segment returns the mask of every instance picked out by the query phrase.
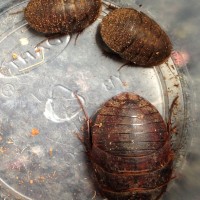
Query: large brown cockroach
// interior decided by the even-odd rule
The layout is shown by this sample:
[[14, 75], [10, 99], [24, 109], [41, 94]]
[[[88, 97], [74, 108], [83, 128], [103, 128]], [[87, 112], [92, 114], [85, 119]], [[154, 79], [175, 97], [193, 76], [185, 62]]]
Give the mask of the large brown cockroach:
[[142, 12], [137, 11], [132, 8], [118, 8], [109, 13], [106, 17], [104, 17], [101, 23], [100, 29], [100, 33], [104, 42], [110, 49], [126, 60], [136, 65], [147, 67], [154, 66], [161, 64], [167, 60], [171, 53], [172, 49], [172, 45], [170, 40], [167, 35], [155, 21]]
[[[168, 184], [172, 177], [174, 153], [171, 147], [170, 132], [171, 126], [165, 123], [162, 117], [156, 108], [149, 102], [143, 98], [133, 93], [122, 93], [107, 101], [97, 112], [92, 122], [87, 121], [88, 133], [84, 141], [87, 149], [88, 155], [91, 161], [99, 188], [101, 194], [111, 200], [158, 200], [166, 190]], [[83, 106], [77, 95], [75, 94], [85, 114], [86, 118], [88, 118]], [[172, 108], [174, 105], [177, 97], [172, 104]]]
[[74, 1], [68, 0], [31, 0], [25, 9], [25, 17], [29, 25], [34, 29], [39, 32], [49, 34], [53, 34], [57, 33], [66, 34], [76, 33], [80, 32], [95, 21], [99, 15], [101, 10], [101, 0], [72, 0]]

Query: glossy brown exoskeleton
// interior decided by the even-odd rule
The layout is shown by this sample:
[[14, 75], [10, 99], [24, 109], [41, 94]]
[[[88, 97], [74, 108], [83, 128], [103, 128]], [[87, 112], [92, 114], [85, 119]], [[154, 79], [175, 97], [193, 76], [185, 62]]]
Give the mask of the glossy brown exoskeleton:
[[133, 93], [122, 93], [109, 100], [101, 107], [88, 127], [89, 133], [85, 140], [89, 157], [93, 167], [101, 194], [111, 200], [156, 200], [160, 198], [165, 191], [168, 183], [172, 179], [173, 163], [174, 158], [170, 140], [170, 133], [161, 115], [153, 105], [143, 98]]
[[48, 34], [61, 33], [65, 34], [69, 34], [73, 33], [80, 32], [96, 20], [100, 13], [101, 9], [101, 0], [73, 0], [75, 1], [67, 0], [31, 0], [25, 9], [25, 17], [31, 27], [37, 31]]
[[146, 67], [155, 66], [160, 64], [166, 61], [170, 55], [172, 50], [172, 45], [170, 40], [167, 35], [155, 21], [142, 12], [137, 11], [132, 8], [121, 8], [111, 11], [107, 16], [103, 18], [100, 28], [100, 33], [105, 44], [112, 50], [128, 61], [134, 64]]

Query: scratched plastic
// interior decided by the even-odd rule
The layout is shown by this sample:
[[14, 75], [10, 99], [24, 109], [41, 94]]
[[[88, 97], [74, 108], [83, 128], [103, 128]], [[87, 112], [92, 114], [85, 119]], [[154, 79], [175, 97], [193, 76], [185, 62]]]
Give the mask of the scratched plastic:
[[[102, 18], [109, 10], [103, 6], [103, 11], [96, 22], [81, 33], [75, 42], [75, 35], [67, 35], [45, 40], [44, 35], [33, 31], [28, 25], [24, 18], [23, 13], [12, 14], [23, 9], [28, 1], [14, 1], [8, 0], [0, 5], [0, 93], [0, 185], [2, 199], [41, 199], [58, 200], [75, 199], [80, 200], [101, 199], [94, 185], [92, 174], [89, 167], [89, 162], [85, 152], [85, 147], [77, 137], [76, 133], [82, 134], [81, 129], [84, 122], [84, 115], [74, 95], [76, 90], [86, 109], [89, 116], [93, 115], [100, 106], [113, 96], [121, 92], [134, 92], [147, 99], [156, 107], [167, 122], [169, 118], [169, 111], [172, 101], [178, 96], [178, 103], [171, 117], [172, 125], [176, 126], [177, 134], [172, 135], [172, 145], [176, 155], [175, 169], [181, 171], [190, 142], [190, 125], [188, 121], [191, 110], [191, 101], [186, 66], [180, 66], [175, 58], [169, 58], [168, 62], [158, 67], [146, 68], [126, 66], [118, 70], [125, 62], [113, 55], [104, 53], [102, 44], [97, 31]], [[173, 189], [179, 186], [177, 182], [169, 187], [164, 199], [169, 200], [177, 195]], [[139, 9], [138, 2], [130, 1], [129, 5]], [[174, 51], [174, 55], [179, 54]]]

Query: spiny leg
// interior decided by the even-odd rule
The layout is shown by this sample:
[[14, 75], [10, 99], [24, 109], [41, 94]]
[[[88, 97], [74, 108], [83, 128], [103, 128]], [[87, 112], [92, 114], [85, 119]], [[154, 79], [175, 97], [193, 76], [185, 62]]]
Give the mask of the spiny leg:
[[90, 140], [91, 142], [91, 138], [90, 125], [90, 119], [86, 111], [82, 102], [80, 98], [77, 94], [77, 92], [74, 92], [74, 95], [76, 98], [85, 116], [87, 128], [87, 141], [86, 145], [91, 145], [87, 143], [89, 142]]

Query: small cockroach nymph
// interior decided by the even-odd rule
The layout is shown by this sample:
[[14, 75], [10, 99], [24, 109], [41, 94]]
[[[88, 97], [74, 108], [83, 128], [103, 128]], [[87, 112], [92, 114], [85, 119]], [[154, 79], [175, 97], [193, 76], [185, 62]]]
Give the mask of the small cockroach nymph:
[[107, 46], [121, 57], [135, 65], [147, 67], [155, 66], [161, 64], [166, 61], [169, 57], [171, 53], [172, 49], [172, 45], [170, 40], [168, 36], [156, 22], [145, 14], [136, 10], [132, 8], [119, 8], [113, 10], [106, 16], [103, 19], [100, 26], [100, 33], [103, 40]]
[[67, 34], [78, 33], [80, 32], [94, 22], [98, 17], [100, 13], [101, 9], [101, 0], [73, 0], [75, 1], [67, 0], [31, 0], [28, 4], [24, 11], [25, 17], [29, 25], [35, 30], [42, 33], [49, 34]]

